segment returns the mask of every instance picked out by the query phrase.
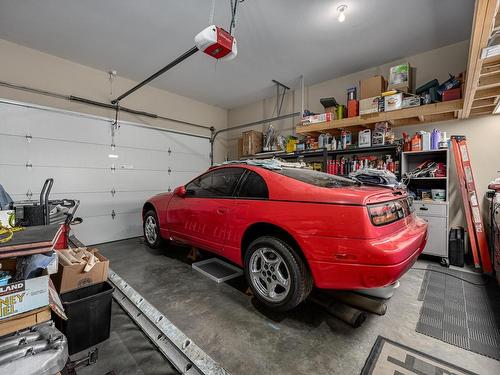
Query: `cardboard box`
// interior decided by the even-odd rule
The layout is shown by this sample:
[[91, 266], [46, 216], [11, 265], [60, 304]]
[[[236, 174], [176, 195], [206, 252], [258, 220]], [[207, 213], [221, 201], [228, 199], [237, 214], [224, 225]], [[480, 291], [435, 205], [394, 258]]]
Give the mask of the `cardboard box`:
[[384, 101], [385, 99], [385, 105], [384, 110], [385, 112], [389, 111], [398, 110], [402, 108], [403, 94], [401, 93], [385, 96]]
[[409, 92], [411, 87], [411, 69], [409, 63], [405, 63], [394, 66], [390, 68], [388, 90], [397, 89], [401, 91]]
[[109, 260], [96, 251], [94, 255], [100, 260], [88, 272], [84, 272], [85, 264], [63, 265], [60, 260], [57, 274], [52, 275], [52, 279], [56, 288], [59, 293], [63, 293], [67, 291], [83, 287], [88, 285], [102, 282], [107, 280], [109, 267]]
[[420, 97], [416, 96], [407, 96], [409, 97], [404, 97], [402, 101], [402, 108], [408, 108], [413, 107], [420, 106]]
[[4, 286], [0, 286], [0, 321], [32, 310], [47, 306], [49, 305], [49, 297], [48, 284], [49, 276], [45, 275], [39, 277], [10, 283]]
[[379, 96], [369, 98], [360, 100], [359, 103], [359, 114], [362, 115], [368, 114], [375, 113], [379, 112]]
[[366, 79], [360, 81], [360, 99], [366, 99], [381, 95], [381, 93], [385, 91], [387, 86], [387, 83], [383, 76], [375, 76], [370, 78]]
[[262, 145], [263, 137], [262, 132], [251, 130], [249, 131], [243, 132], [243, 145], [242, 149], [243, 151], [243, 156], [253, 155], [257, 153], [262, 151]]
[[47, 321], [51, 319], [51, 310], [48, 306], [43, 308], [37, 309], [29, 312], [23, 313], [7, 319], [1, 321], [0, 328], [0, 336], [2, 336], [21, 330], [25, 329], [34, 325], [40, 324]]
[[327, 113], [320, 114], [308, 116], [303, 117], [302, 122], [304, 125], [316, 123], [327, 122], [331, 121], [335, 118], [331, 112], [327, 112]]

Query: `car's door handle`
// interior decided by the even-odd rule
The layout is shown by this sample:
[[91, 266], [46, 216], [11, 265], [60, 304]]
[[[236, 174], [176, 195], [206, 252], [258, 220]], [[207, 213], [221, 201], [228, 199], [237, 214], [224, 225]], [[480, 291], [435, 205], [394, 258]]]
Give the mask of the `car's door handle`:
[[218, 207], [217, 212], [219, 215], [223, 215], [225, 214], [226, 210], [222, 208], [219, 208]]

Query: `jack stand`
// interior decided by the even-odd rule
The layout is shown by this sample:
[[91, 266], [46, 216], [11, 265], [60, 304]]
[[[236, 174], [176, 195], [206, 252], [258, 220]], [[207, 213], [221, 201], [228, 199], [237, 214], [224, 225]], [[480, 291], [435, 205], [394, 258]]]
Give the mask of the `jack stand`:
[[196, 262], [199, 257], [199, 254], [197, 248], [193, 247], [191, 247], [191, 249], [187, 256], [187, 259], [193, 261], [191, 262]]
[[95, 348], [88, 352], [86, 357], [81, 358], [74, 361], [68, 361], [65, 367], [61, 372], [61, 375], [77, 375], [76, 368], [89, 366], [96, 363], [98, 358], [98, 350], [99, 349]]
[[254, 295], [250, 287], [247, 287], [246, 292], [245, 290], [245, 295], [249, 296], [253, 296]]

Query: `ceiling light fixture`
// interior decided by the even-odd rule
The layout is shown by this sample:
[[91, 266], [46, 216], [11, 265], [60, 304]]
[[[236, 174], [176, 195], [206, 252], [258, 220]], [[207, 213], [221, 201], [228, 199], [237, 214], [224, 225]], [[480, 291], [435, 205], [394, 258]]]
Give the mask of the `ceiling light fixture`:
[[347, 5], [344, 4], [337, 7], [337, 11], [339, 12], [338, 19], [339, 22], [342, 23], [344, 22], [346, 18], [345, 14], [345, 10], [348, 8]]

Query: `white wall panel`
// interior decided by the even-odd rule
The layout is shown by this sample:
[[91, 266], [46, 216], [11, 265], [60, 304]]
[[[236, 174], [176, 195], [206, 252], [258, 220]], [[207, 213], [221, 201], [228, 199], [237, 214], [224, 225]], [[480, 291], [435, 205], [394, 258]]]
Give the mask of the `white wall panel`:
[[[111, 120], [16, 103], [1, 101], [0, 106], [0, 182], [15, 200], [25, 200], [27, 192], [33, 193], [31, 199], [37, 200], [45, 179], [51, 177], [55, 179], [51, 199], [78, 199], [82, 202], [77, 215], [83, 217], [84, 223], [73, 228], [82, 243], [93, 244], [142, 235], [142, 224], [140, 214], [144, 201], [151, 196], [183, 184], [208, 168], [210, 147], [207, 139], [168, 132], [121, 122], [120, 127], [112, 133]], [[110, 154], [119, 157], [110, 158]]]

